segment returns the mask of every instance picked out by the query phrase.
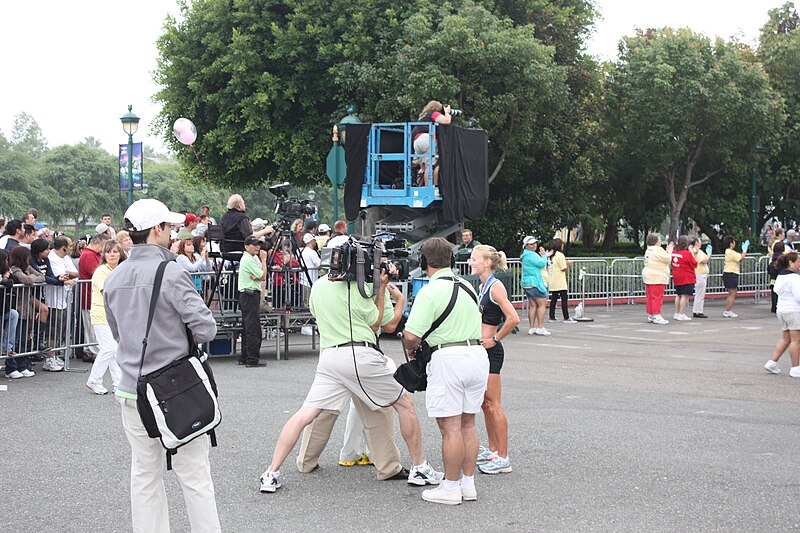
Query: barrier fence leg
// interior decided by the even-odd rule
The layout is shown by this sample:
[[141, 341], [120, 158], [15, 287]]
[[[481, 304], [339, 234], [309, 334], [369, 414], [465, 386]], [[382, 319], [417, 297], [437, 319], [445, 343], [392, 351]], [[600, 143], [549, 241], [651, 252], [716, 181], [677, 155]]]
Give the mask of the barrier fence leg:
[[581, 302], [583, 313], [581, 317], [574, 319], [578, 322], [593, 322], [594, 319], [586, 316], [585, 293], [586, 270], [582, 268], [580, 271], [579, 278], [581, 281]]

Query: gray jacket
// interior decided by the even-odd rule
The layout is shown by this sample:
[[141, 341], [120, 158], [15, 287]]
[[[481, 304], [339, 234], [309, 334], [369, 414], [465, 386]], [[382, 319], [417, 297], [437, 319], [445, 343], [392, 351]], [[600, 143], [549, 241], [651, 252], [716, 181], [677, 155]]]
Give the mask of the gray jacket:
[[[117, 389], [125, 395], [135, 395], [141, 357], [142, 346], [156, 269], [161, 261], [175, 259], [175, 255], [159, 245], [136, 245], [131, 249], [130, 257], [111, 272], [105, 282], [103, 292], [108, 324], [118, 344], [116, 359], [122, 371], [122, 379]], [[198, 343], [208, 342], [215, 337], [217, 328], [211, 311], [207, 308], [186, 271], [175, 262], [169, 264], [165, 270], [149, 336], [141, 375], [145, 375], [164, 366], [186, 354], [188, 350], [188, 343], [183, 324], [189, 325]]]

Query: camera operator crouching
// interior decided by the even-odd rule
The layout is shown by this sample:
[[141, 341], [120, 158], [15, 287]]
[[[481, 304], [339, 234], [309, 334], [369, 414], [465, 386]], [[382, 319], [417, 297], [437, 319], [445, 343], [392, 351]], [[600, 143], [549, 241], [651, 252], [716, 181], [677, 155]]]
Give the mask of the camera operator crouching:
[[[443, 477], [426, 462], [423, 450], [420, 426], [411, 396], [392, 378], [396, 368], [393, 361], [383, 354], [377, 344], [376, 334], [383, 320], [389, 273], [382, 269], [377, 280], [380, 285], [373, 299], [371, 284], [349, 278], [331, 279], [331, 274], [320, 277], [313, 285], [310, 296], [310, 310], [316, 320], [320, 335], [321, 352], [314, 380], [302, 407], [292, 416], [282, 429], [270, 464], [260, 478], [260, 492], [274, 492], [281, 487], [280, 468], [300, 437], [302, 431], [324, 411], [338, 411], [353, 394], [372, 410], [392, 406], [399, 416], [401, 432], [414, 464], [408, 476], [408, 483], [421, 486], [438, 484]], [[349, 236], [341, 236], [331, 240], [329, 247], [333, 256], [364, 254], [364, 250]], [[368, 259], [363, 255], [359, 255], [359, 259]]]
[[[424, 336], [431, 349], [431, 358], [427, 366], [427, 379], [426, 408], [430, 417], [435, 417], [443, 438], [442, 446], [445, 478], [438, 487], [423, 491], [422, 498], [427, 501], [451, 505], [461, 504], [462, 500], [477, 500], [474, 482], [478, 441], [474, 415], [481, 410], [489, 374], [489, 362], [487, 354], [481, 343], [481, 315], [477, 302], [477, 297], [471, 286], [455, 277], [451, 268], [453, 264], [452, 245], [445, 239], [436, 237], [429, 240], [421, 248], [422, 257], [421, 266], [431, 281], [418, 292], [404, 329], [404, 342], [409, 357], [413, 358]], [[450, 307], [450, 312], [437, 328], [430, 330], [431, 326]], [[448, 305], [456, 294], [453, 306]]]

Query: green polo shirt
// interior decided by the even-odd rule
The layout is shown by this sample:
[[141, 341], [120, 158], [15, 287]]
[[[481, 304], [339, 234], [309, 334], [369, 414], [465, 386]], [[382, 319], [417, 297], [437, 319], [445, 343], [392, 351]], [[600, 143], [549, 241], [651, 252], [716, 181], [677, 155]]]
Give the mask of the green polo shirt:
[[[240, 261], [239, 267], [238, 284], [238, 290], [242, 293], [245, 289], [261, 291], [261, 287], [260, 280], [263, 275], [263, 271], [261, 267], [261, 262], [258, 255], [254, 255], [244, 252]], [[250, 278], [250, 274], [259, 279], [255, 280]]]
[[[445, 268], [438, 271], [431, 276], [429, 283], [421, 288], [415, 298], [411, 312], [404, 328], [418, 337], [422, 337], [436, 319], [443, 313], [451, 298], [453, 287], [453, 281], [438, 279], [444, 276], [453, 277], [452, 269]], [[459, 293], [454, 307], [450, 314], [441, 325], [430, 334], [426, 340], [430, 346], [468, 340], [477, 340], [481, 338], [481, 315], [478, 307], [474, 300], [460, 288]], [[467, 289], [474, 294], [472, 287], [465, 283]]]
[[[356, 282], [330, 281], [326, 275], [321, 277], [313, 284], [310, 295], [309, 306], [312, 314], [315, 318], [320, 334], [320, 346], [324, 349], [354, 341], [376, 343], [376, 334], [371, 328], [378, 318], [378, 310], [372, 298], [362, 298]], [[385, 294], [383, 324], [392, 320], [392, 307], [387, 290]], [[368, 295], [372, 293], [372, 284], [366, 282], [365, 289]], [[348, 303], [348, 284], [350, 294]]]

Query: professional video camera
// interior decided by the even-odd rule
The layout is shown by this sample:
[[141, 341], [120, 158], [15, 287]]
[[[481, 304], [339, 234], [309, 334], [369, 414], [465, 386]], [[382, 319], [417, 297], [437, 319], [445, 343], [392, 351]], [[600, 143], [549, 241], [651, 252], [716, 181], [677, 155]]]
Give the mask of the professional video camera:
[[291, 187], [289, 181], [282, 184], [272, 186], [267, 189], [277, 197], [275, 211], [282, 220], [292, 220], [298, 218], [302, 218], [306, 215], [314, 215], [315, 209], [310, 200], [301, 200], [297, 198], [289, 198], [288, 193]]
[[419, 262], [418, 258], [412, 256], [411, 250], [407, 246], [407, 242], [403, 239], [397, 239], [394, 234], [379, 234], [375, 236], [383, 241], [385, 264], [393, 264], [397, 270], [396, 274], [392, 275], [391, 279], [398, 281], [407, 281], [411, 271], [419, 266]]

